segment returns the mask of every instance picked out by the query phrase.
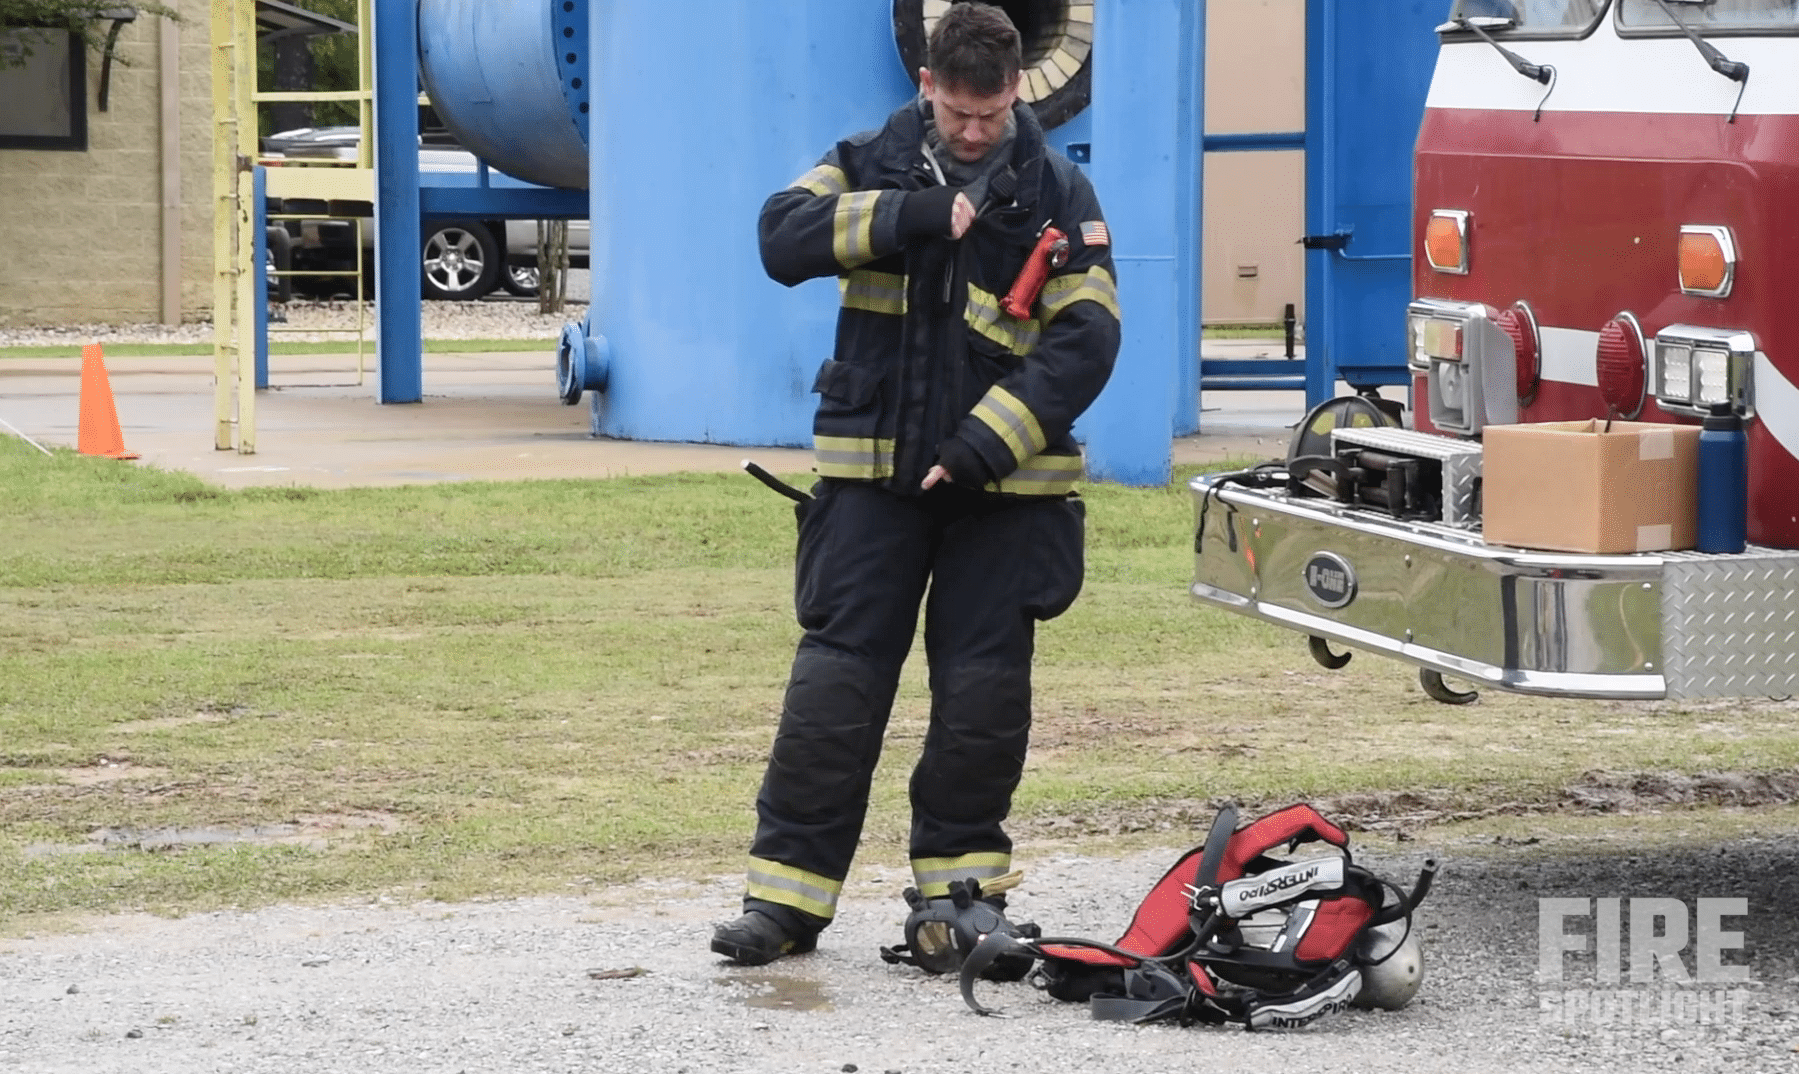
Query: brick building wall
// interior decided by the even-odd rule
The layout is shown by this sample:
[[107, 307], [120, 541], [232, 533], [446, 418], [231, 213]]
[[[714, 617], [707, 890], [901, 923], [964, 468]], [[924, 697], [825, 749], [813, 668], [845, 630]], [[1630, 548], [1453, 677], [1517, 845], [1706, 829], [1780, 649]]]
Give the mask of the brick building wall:
[[180, 283], [182, 319], [192, 321], [209, 316], [213, 252], [209, 4], [204, 0], [174, 0], [168, 4], [183, 13], [177, 57], [161, 56], [159, 20], [143, 16], [122, 31], [111, 76], [109, 112], [97, 111], [101, 57], [89, 52], [87, 82], [88, 149], [83, 152], [0, 149], [0, 327], [86, 323], [152, 323], [162, 319], [162, 148], [160, 75], [166, 59], [178, 63], [180, 107]]

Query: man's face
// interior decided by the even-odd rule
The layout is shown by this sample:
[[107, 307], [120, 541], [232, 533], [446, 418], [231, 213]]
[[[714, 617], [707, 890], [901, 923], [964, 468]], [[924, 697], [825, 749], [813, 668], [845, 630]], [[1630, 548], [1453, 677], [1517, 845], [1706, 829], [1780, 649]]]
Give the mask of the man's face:
[[920, 71], [921, 90], [932, 105], [935, 121], [939, 134], [954, 156], [963, 163], [974, 163], [985, 157], [1004, 134], [1011, 110], [1019, 92], [1019, 81], [1015, 80], [1009, 88], [993, 96], [979, 96], [960, 86], [954, 86], [934, 80], [929, 68]]

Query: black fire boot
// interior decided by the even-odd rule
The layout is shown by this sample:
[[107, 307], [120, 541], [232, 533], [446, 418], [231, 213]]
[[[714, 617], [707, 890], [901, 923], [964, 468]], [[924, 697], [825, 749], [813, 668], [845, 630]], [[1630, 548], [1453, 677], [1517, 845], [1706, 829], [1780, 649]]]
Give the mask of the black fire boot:
[[787, 955], [809, 953], [816, 948], [817, 932], [806, 930], [792, 931], [769, 915], [757, 910], [746, 911], [735, 921], [716, 927], [709, 949], [737, 964], [746, 966], [763, 965]]

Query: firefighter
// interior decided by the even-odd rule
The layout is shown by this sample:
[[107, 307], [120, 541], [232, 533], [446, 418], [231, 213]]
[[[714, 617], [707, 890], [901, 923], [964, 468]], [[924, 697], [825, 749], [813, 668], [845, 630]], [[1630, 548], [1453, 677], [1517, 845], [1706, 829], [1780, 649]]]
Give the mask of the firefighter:
[[[812, 169], [766, 201], [760, 217], [761, 255], [769, 276], [785, 285], [836, 275], [841, 299], [835, 351], [816, 376], [816, 484], [798, 514], [795, 612], [803, 629], [760, 794], [742, 917], [717, 928], [710, 949], [744, 965], [809, 951], [831, 920], [857, 844], [900, 672], [923, 608], [932, 705], [924, 747], [910, 781], [912, 869], [924, 896], [944, 897], [952, 880], [995, 878], [1009, 871], [1011, 843], [1003, 828], [1028, 748], [1034, 627], [1069, 608], [1082, 584], [1084, 506], [1072, 491], [1083, 464], [1070, 426], [1105, 386], [1119, 345], [1119, 317], [1108, 231], [1090, 183], [1064, 156], [1049, 150], [1034, 112], [1020, 101], [1020, 36], [1002, 9], [959, 2], [933, 28], [919, 98], [892, 114], [881, 129], [842, 140]], [[1034, 315], [1019, 320], [1000, 308], [1052, 226], [1068, 236], [1037, 296], [1018, 298]]]

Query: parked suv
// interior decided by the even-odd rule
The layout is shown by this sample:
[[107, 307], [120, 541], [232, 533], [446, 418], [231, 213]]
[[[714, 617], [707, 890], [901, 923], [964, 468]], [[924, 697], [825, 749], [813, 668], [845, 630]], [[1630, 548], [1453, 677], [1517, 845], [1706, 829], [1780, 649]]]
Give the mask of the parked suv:
[[[428, 219], [423, 222], [421, 250], [422, 290], [426, 299], [476, 300], [500, 287], [517, 296], [536, 296], [538, 283], [536, 256], [538, 221], [531, 220]], [[322, 218], [281, 221], [288, 233], [292, 269], [308, 271], [344, 271], [356, 265], [356, 224], [348, 218], [323, 218], [324, 209], [316, 204], [287, 206], [270, 198], [269, 214], [319, 212]], [[263, 155], [275, 166], [282, 158], [356, 160], [361, 130], [353, 125], [283, 131], [262, 140]], [[477, 157], [440, 133], [421, 138], [420, 171], [474, 173], [478, 168]], [[588, 220], [569, 220], [570, 266], [587, 268], [590, 229]], [[355, 210], [361, 217], [365, 278], [372, 283], [374, 232], [371, 207], [358, 202]]]

